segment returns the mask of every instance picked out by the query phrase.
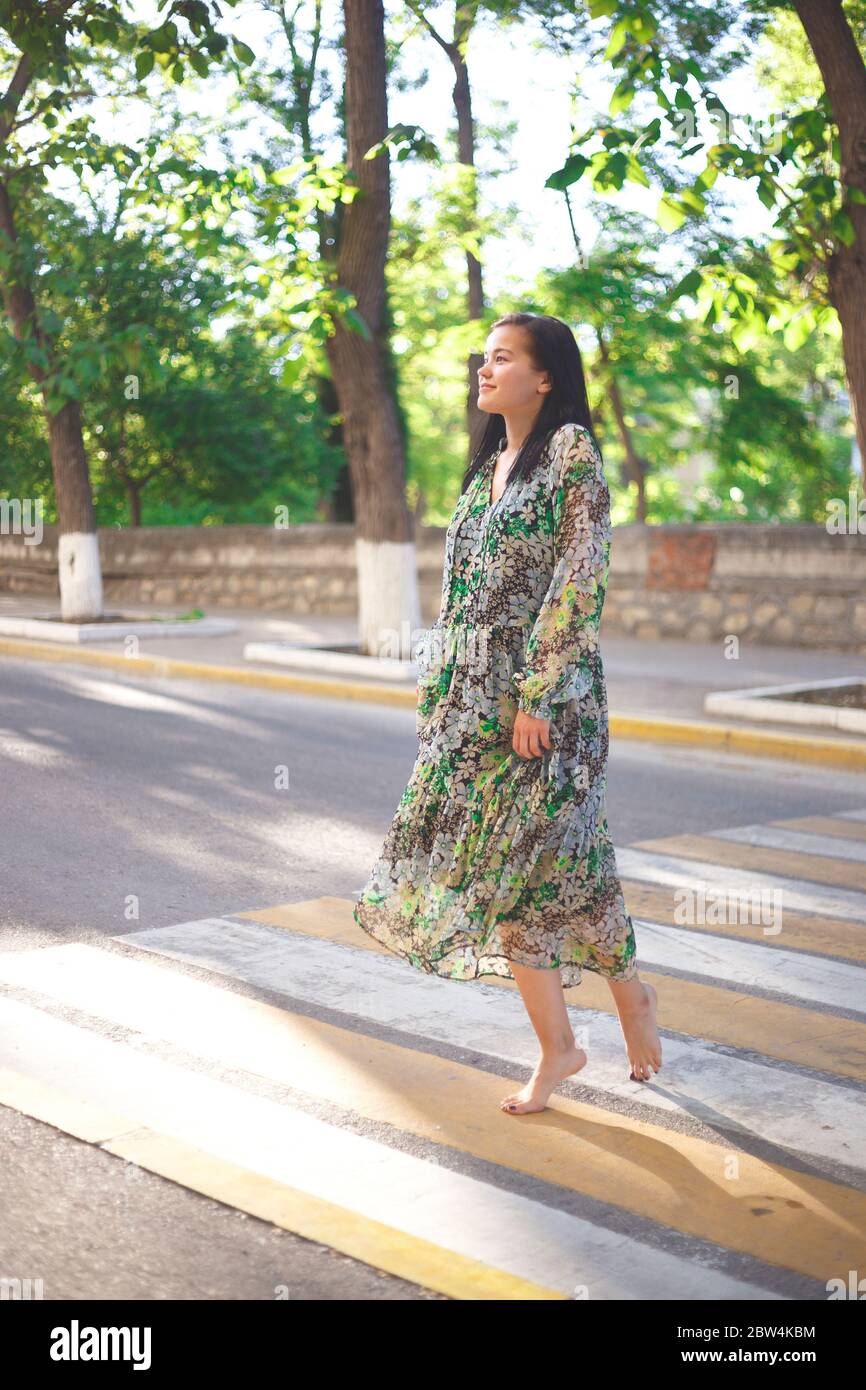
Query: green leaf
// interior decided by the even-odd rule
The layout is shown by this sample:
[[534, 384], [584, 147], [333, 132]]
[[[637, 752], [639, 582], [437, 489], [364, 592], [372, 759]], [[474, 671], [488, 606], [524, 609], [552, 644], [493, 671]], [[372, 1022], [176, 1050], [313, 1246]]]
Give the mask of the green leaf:
[[632, 14], [627, 21], [633, 35], [638, 42], [646, 44], [653, 38], [659, 28], [655, 17], [648, 12]]
[[635, 182], [645, 187], [650, 187], [650, 183], [645, 172], [639, 162], [632, 153], [627, 158], [627, 177], [629, 181]]
[[599, 189], [621, 189], [626, 177], [628, 165], [626, 153], [619, 151], [615, 151], [597, 172], [594, 179], [594, 186]]
[[798, 316], [789, 323], [783, 335], [784, 346], [793, 353], [801, 348], [810, 336], [815, 326], [814, 312], [808, 310]]
[[609, 61], [619, 53], [625, 44], [629, 36], [629, 26], [627, 20], [620, 20], [613, 28], [610, 39], [603, 55], [604, 59]]
[[630, 79], [623, 79], [614, 89], [609, 106], [610, 115], [616, 115], [625, 110], [630, 106], [636, 94], [636, 90]]
[[686, 214], [681, 207], [668, 195], [664, 195], [660, 201], [656, 213], [656, 221], [663, 231], [671, 232], [676, 231], [686, 219]]
[[703, 278], [701, 272], [696, 269], [692, 269], [672, 290], [670, 296], [672, 300], [684, 295], [694, 295], [700, 288], [703, 282]]
[[287, 186], [293, 184], [297, 179], [301, 170], [301, 165], [299, 161], [294, 164], [272, 171], [269, 177], [269, 181], [273, 184], [279, 187]]
[[705, 168], [695, 181], [694, 187], [697, 189], [705, 189], [714, 185], [718, 176], [719, 171], [717, 166], [709, 162]]
[[344, 312], [344, 321], [346, 322], [366, 340], [370, 340], [372, 335], [366, 322], [355, 309], [350, 308]]
[[690, 209], [696, 213], [700, 214], [706, 211], [706, 203], [704, 198], [693, 188], [685, 188], [679, 191], [679, 201], [686, 209]]
[[594, 19], [612, 15], [617, 10], [618, 4], [618, 0], [590, 0], [589, 7], [590, 18]]
[[839, 209], [830, 220], [830, 226], [837, 237], [847, 246], [852, 245], [856, 239], [856, 232], [850, 216], [844, 209]]
[[303, 367], [303, 357], [300, 353], [297, 357], [291, 358], [287, 358], [282, 368], [281, 377], [282, 384], [287, 388], [291, 388], [295, 386]]
[[545, 187], [562, 190], [579, 180], [591, 162], [589, 158], [579, 154], [573, 154], [568, 157], [563, 167], [549, 176], [545, 182]]
[[247, 65], [252, 64], [255, 60], [256, 56], [254, 52], [249, 46], [234, 37], [232, 43], [235, 55], [241, 63]]
[[742, 353], [748, 352], [757, 346], [765, 336], [762, 326], [753, 316], [735, 323], [730, 330], [730, 338], [737, 350]]
[[771, 210], [776, 206], [776, 195], [774, 185], [768, 180], [763, 178], [759, 178], [757, 189], [757, 193], [760, 200], [764, 206]]
[[148, 48], [141, 51], [136, 55], [135, 64], [136, 79], [141, 80], [149, 74], [154, 67], [155, 57], [153, 50]]

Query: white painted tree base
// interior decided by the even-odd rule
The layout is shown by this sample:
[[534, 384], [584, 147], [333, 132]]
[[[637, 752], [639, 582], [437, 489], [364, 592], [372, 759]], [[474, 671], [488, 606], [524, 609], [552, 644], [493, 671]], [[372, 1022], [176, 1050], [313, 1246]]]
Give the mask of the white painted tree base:
[[60, 534], [58, 542], [58, 569], [61, 600], [61, 614], [64, 621], [88, 622], [100, 618], [103, 612], [103, 591], [98, 540], [95, 532], [86, 533], [70, 532]]
[[417, 574], [417, 551], [414, 542], [372, 542], [357, 538], [356, 547], [359, 604], [358, 621], [361, 652], [380, 659], [410, 660], [424, 628], [421, 616]]

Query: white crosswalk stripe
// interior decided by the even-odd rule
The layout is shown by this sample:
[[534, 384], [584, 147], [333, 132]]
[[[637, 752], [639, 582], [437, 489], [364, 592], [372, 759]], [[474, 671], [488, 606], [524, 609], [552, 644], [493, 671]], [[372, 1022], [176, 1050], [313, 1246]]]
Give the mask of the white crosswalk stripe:
[[[663, 1018], [663, 1071], [648, 1087], [630, 1083], [616, 1014], [568, 1002], [570, 1018], [591, 1062], [546, 1114], [573, 1121], [572, 1131], [500, 1117], [488, 1087], [504, 1095], [508, 1077], [535, 1064], [537, 1044], [518, 991], [490, 982], [454, 982], [421, 973], [356, 931], [350, 939], [228, 915], [124, 933], [102, 948], [75, 943], [0, 956], [0, 1094], [62, 1095], [114, 1118], [111, 1137], [119, 1153], [125, 1137], [148, 1132], [340, 1212], [375, 1234], [346, 1250], [418, 1249], [421, 1262], [432, 1251], [547, 1297], [629, 1298], [765, 1300], [822, 1296], [822, 1281], [857, 1263], [857, 1223], [866, 1213], [866, 1077], [817, 1044], [844, 1028], [849, 1048], [866, 1048], [866, 972], [860, 959], [785, 947], [784, 909], [855, 926], [866, 923], [866, 894], [809, 881], [810, 855], [859, 864], [866, 856], [863, 843], [772, 826], [748, 825], [714, 832], [714, 839], [802, 855], [803, 877], [738, 869], [659, 850], [616, 848], [618, 873], [639, 885], [722, 893], [736, 902], [778, 890], [783, 908], [781, 933], [697, 930], [634, 914], [639, 966], [676, 989], [698, 988], [737, 1007], [758, 1002], [785, 1025], [784, 1046], [765, 1056], [749, 1044], [677, 1031]], [[712, 1223], [731, 1198], [722, 1169], [733, 1153], [753, 1174], [762, 1200], [790, 1208], [764, 1238], [737, 1224], [745, 1209], [738, 1195], [727, 1221]], [[643, 1144], [661, 1165], [630, 1164], [627, 1189], [612, 1177]], [[829, 1205], [838, 1209], [838, 1221], [812, 1227], [795, 1225]], [[705, 1164], [693, 1203], [686, 1177]], [[816, 1067], [797, 1033], [816, 1037]], [[513, 1126], [502, 1148], [497, 1125]], [[842, 814], [866, 821], [866, 810]]]
[[612, 1230], [360, 1136], [309, 1115], [135, 1051], [6, 999], [0, 1003], [2, 1026], [16, 1031], [30, 1071], [123, 1112], [134, 1092], [136, 1121], [161, 1133], [174, 1135], [245, 1167], [335, 1203], [346, 1204], [369, 1218], [570, 1295], [577, 1285], [588, 1285], [594, 1298], [651, 1298], [663, 1286], [671, 1298], [772, 1298], [777, 1296], [687, 1257], [644, 1246], [635, 1264], [637, 1243]]
[[[247, 1000], [185, 975], [166, 972], [155, 961], [161, 956], [188, 963], [308, 1003], [344, 1012], [350, 1000], [353, 1018], [413, 1037], [445, 1043], [504, 1062], [532, 1067], [537, 1053], [519, 996], [479, 980], [473, 989], [421, 973], [401, 960], [231, 919], [206, 919], [172, 928], [154, 929], [119, 938], [154, 953], [154, 964], [78, 944], [16, 954], [0, 960], [2, 981], [45, 994], [61, 1003], [221, 1063], [279, 1080], [273, 1036], [249, 1031]], [[794, 1149], [806, 1156], [866, 1167], [866, 1110], [861, 1095], [831, 1082], [811, 1079], [808, 1111], [802, 1108], [802, 1079], [798, 1071], [763, 1065], [692, 1038], [666, 1038], [664, 1072], [676, 1080], [675, 1092], [639, 1087], [635, 1103], [669, 1113], [682, 1110], [736, 1133], [758, 1132], [781, 1149]], [[593, 1062], [580, 1080], [600, 1096], [635, 1096], [635, 1087], [624, 1078], [622, 1037], [617, 1020], [610, 1015], [571, 1006], [574, 1028], [583, 1034]]]
[[791, 851], [802, 854], [844, 859], [866, 864], [866, 841], [850, 840], [794, 830], [776, 826], [748, 825], [713, 832], [715, 838], [737, 842], [753, 846]]
[[[806, 1002], [866, 1015], [866, 972], [862, 966], [769, 945], [755, 944], [732, 937], [718, 936], [706, 931], [689, 933], [681, 927], [657, 924], [635, 917], [634, 926], [639, 942], [640, 963], [645, 968], [662, 968], [733, 985], [742, 985], [793, 997]], [[784, 917], [782, 913], [780, 932], [768, 940], [784, 940]], [[752, 929], [759, 935], [763, 928], [757, 926]]]
[[759, 894], [781, 893], [784, 907], [790, 910], [829, 916], [866, 925], [866, 896], [856, 891], [805, 882], [808, 878], [808, 856], [803, 856], [803, 879], [713, 864], [705, 861], [626, 847], [616, 847], [615, 855], [619, 876], [653, 885], [687, 888], [697, 892], [703, 890], [740, 898], [746, 907]]

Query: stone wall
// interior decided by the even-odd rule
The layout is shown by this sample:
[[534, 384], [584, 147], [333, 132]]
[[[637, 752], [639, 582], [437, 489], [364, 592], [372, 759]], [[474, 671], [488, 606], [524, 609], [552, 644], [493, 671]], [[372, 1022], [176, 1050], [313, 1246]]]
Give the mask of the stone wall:
[[[866, 535], [830, 535], [823, 527], [722, 524], [648, 526], [633, 524], [615, 528], [602, 630], [650, 639], [672, 637], [704, 641], [736, 634], [744, 640], [866, 652]], [[352, 526], [311, 523], [284, 530], [255, 525], [99, 530], [106, 602], [113, 606], [152, 603], [170, 608], [254, 607], [282, 613], [352, 615], [357, 609]], [[0, 534], [0, 592], [49, 596], [57, 594], [56, 527], [45, 526], [41, 544], [27, 545], [23, 536]], [[439, 613], [445, 528], [421, 528], [418, 537], [418, 566], [424, 621], [432, 621]]]
[[808, 525], [695, 524], [646, 527], [631, 525], [615, 528], [610, 579], [603, 620], [606, 631], [627, 633], [644, 638], [684, 637], [696, 641], [718, 640], [732, 634], [751, 642], [866, 652], [866, 534], [829, 534], [824, 527]]

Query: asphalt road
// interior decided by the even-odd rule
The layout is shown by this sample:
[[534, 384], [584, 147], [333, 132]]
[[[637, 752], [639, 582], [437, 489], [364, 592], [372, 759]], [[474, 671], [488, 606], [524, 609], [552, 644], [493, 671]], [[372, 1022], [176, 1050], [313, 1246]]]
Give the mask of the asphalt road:
[[[0, 950], [14, 952], [327, 895], [348, 897], [363, 883], [411, 769], [416, 746], [413, 714], [407, 710], [194, 682], [135, 679], [80, 668], [6, 660], [0, 673], [0, 759], [4, 832], [0, 844]], [[427, 1299], [439, 1297], [148, 1173], [11, 1109], [0, 1107], [0, 1132], [6, 1189], [17, 1197], [0, 1228], [0, 1272], [44, 1277], [47, 1298], [272, 1299], [277, 1285], [287, 1285], [290, 1298]], [[866, 805], [866, 776], [647, 743], [617, 741], [612, 745], [608, 778], [608, 820], [615, 846], [686, 831], [697, 833], [759, 821], [844, 811]]]
[[[0, 948], [19, 949], [272, 905], [326, 894], [348, 897], [366, 878], [412, 767], [417, 746], [411, 710], [204, 683], [119, 677], [115, 673], [7, 660], [0, 671], [0, 744], [5, 828], [0, 851], [5, 887], [0, 906]], [[698, 833], [755, 821], [854, 809], [863, 804], [866, 776], [668, 745], [614, 740], [608, 766], [608, 823], [615, 846], [679, 832]]]

